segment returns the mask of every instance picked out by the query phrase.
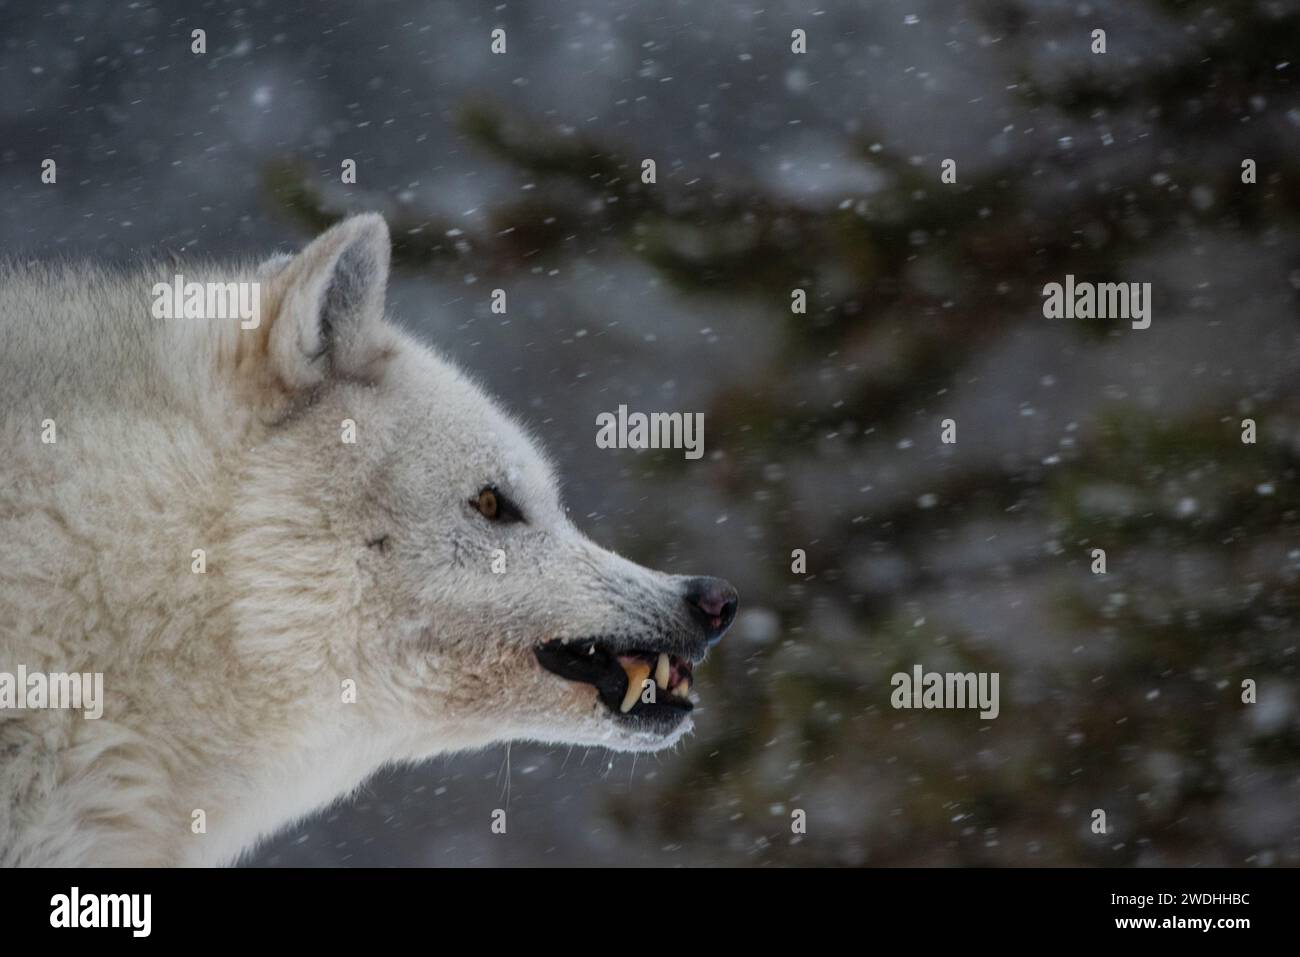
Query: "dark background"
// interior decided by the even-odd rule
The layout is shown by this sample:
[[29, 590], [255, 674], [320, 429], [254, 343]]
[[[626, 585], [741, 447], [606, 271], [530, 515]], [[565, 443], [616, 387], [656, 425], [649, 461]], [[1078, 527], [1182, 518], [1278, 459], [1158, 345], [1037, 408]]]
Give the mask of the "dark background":
[[[697, 732], [674, 752], [641, 757], [517, 744], [381, 774], [353, 798], [270, 841], [253, 864], [985, 864], [1294, 865], [1300, 862], [1300, 705], [1296, 677], [1300, 591], [1300, 231], [1299, 5], [1295, 2], [732, 2], [54, 3], [0, 0], [0, 251], [19, 256], [256, 255], [294, 247], [347, 210], [382, 209], [397, 243], [391, 312], [469, 368], [548, 441], [577, 522], [598, 541], [663, 570], [726, 575], [744, 598], [736, 627], [700, 675]], [[595, 416], [623, 403], [636, 411], [704, 411], [706, 458], [595, 449]], [[992, 722], [965, 711], [893, 711], [889, 675], [918, 663], [931, 670], [1000, 672], [1002, 716]], [[1041, 287], [1069, 273], [1082, 280], [1153, 283], [1153, 324], [1042, 318]], [[496, 286], [510, 291], [508, 317], [487, 309]], [[509, 807], [509, 834], [491, 834], [491, 811]], [[1106, 808], [1111, 834], [1090, 833], [1090, 811]], [[940, 419], [958, 421], [958, 444], [939, 444]], [[507, 55], [488, 52], [492, 28], [507, 29]], [[808, 315], [790, 314], [794, 287], [809, 291]], [[43, 158], [58, 161], [58, 185], [39, 183]], [[791, 549], [808, 551], [808, 575], [790, 573]], [[1108, 574], [1090, 574], [1093, 547], [1107, 549]], [[640, 184], [641, 159], [657, 160], [658, 184]], [[357, 185], [339, 184], [342, 159], [357, 160]], [[958, 184], [939, 183], [942, 159], [957, 160]], [[1242, 418], [1258, 421], [1259, 443], [1241, 444]], [[1242, 679], [1258, 681], [1258, 704], [1240, 703]], [[189, 52], [193, 28], [207, 30], [207, 55]], [[808, 54], [789, 51], [793, 28], [808, 31]], [[1107, 30], [1107, 54], [1089, 52], [1094, 28]], [[790, 834], [795, 808], [808, 812], [807, 834]], [[1244, 158], [1258, 163], [1258, 183], [1240, 183]]]

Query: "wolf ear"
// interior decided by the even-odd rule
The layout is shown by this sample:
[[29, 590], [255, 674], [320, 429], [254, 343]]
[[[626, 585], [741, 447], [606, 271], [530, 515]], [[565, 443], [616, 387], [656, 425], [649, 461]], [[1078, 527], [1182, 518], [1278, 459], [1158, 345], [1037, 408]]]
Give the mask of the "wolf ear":
[[272, 371], [290, 392], [314, 388], [332, 374], [356, 378], [373, 378], [386, 353], [383, 314], [390, 259], [390, 241], [387, 227], [381, 215], [369, 213], [344, 219], [316, 238], [298, 255], [264, 269], [275, 311], [266, 338], [266, 354]]

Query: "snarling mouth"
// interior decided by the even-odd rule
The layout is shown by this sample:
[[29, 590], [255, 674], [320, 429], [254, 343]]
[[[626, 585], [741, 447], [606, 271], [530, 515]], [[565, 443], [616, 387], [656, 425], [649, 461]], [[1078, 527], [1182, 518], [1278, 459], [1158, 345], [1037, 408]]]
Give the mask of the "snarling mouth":
[[535, 656], [543, 668], [562, 678], [591, 685], [595, 688], [602, 703], [616, 716], [666, 729], [673, 727], [694, 707], [689, 696], [692, 676], [692, 661], [666, 652], [635, 648], [617, 650], [600, 639], [556, 639], [535, 648]]

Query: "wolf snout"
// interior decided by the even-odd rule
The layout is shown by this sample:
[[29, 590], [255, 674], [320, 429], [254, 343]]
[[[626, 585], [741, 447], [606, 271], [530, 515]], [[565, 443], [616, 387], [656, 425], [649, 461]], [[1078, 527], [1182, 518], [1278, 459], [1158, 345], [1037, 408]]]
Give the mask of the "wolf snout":
[[738, 592], [727, 580], [710, 577], [696, 577], [687, 582], [684, 597], [692, 617], [703, 629], [707, 643], [711, 646], [718, 642], [734, 620], [738, 604]]

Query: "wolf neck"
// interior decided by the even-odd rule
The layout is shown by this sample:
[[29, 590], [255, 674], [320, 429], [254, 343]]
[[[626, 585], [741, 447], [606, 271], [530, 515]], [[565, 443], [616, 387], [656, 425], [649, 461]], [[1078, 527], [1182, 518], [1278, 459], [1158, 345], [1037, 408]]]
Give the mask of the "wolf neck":
[[[353, 787], [384, 760], [377, 749], [350, 752], [335, 746], [343, 730], [336, 707], [303, 708], [304, 675], [283, 659], [257, 659], [259, 617], [271, 628], [320, 627], [321, 621], [290, 621], [257, 603], [284, 572], [294, 559], [257, 562], [260, 508], [248, 498], [267, 492], [248, 485], [248, 448], [258, 440], [259, 422], [222, 383], [219, 358], [229, 354], [230, 335], [199, 324], [149, 323], [146, 279], [98, 275], [72, 282], [66, 275], [41, 278], [25, 285], [0, 281], [0, 436], [7, 451], [0, 461], [0, 669], [103, 673], [103, 716], [96, 721], [68, 711], [27, 712], [0, 728], [0, 849], [37, 863], [215, 863], [231, 861], [253, 839]], [[337, 562], [324, 547], [300, 557], [315, 588], [347, 593], [329, 573]], [[338, 702], [337, 681], [319, 689], [321, 701]], [[235, 583], [252, 584], [253, 600], [239, 601]], [[77, 783], [84, 779], [125, 782], [119, 789]], [[62, 754], [30, 741], [66, 741]], [[21, 821], [37, 822], [22, 832], [6, 830]]]
[[232, 864], [282, 828], [349, 794], [391, 759], [381, 735], [359, 735], [336, 723], [331, 727], [323, 721], [314, 724], [306, 734], [284, 735], [282, 742], [265, 749], [259, 744], [257, 761], [249, 762], [246, 754], [224, 766], [211, 763], [187, 790], [195, 802], [207, 799], [206, 833], [183, 841], [179, 864], [194, 866], [220, 866]]

